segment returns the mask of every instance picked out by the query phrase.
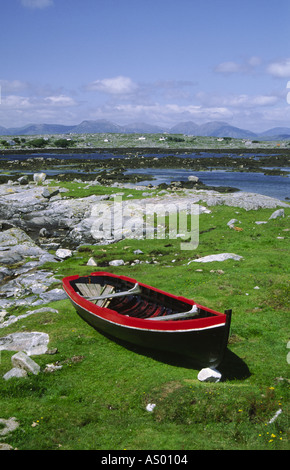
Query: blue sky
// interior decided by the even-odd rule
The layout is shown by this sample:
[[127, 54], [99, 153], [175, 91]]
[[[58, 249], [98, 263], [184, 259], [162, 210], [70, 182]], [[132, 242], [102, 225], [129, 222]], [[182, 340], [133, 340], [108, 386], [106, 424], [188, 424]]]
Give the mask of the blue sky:
[[192, 121], [198, 124], [216, 120], [254, 131], [260, 131], [279, 126], [290, 127], [290, 105], [287, 101], [287, 95], [290, 91], [290, 0], [60, 0], [0, 0], [1, 10], [0, 50], [1, 54], [0, 84], [1, 88], [0, 126], [17, 127], [32, 123], [77, 124], [83, 120], [108, 119], [120, 125], [140, 121], [169, 127], [183, 121]]

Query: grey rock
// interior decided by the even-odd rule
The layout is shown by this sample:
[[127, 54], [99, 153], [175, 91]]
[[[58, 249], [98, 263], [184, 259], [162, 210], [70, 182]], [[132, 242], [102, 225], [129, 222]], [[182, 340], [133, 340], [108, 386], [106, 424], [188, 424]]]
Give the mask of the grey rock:
[[125, 264], [124, 260], [113, 260], [109, 262], [109, 265], [112, 266], [120, 266]]
[[188, 265], [192, 263], [193, 262], [202, 262], [202, 263], [219, 261], [220, 262], [225, 261], [229, 259], [232, 259], [238, 261], [242, 259], [243, 259], [243, 257], [235, 254], [233, 253], [221, 253], [223, 254], [210, 255], [203, 257], [190, 261], [187, 263]]
[[4, 337], [0, 338], [0, 350], [23, 351], [28, 355], [38, 355], [45, 354], [48, 348], [47, 347], [49, 340], [48, 334], [40, 332], [25, 332], [21, 333], [13, 333]]
[[33, 179], [36, 184], [39, 184], [44, 182], [46, 178], [46, 174], [44, 173], [37, 173], [33, 175]]
[[14, 367], [18, 367], [27, 371], [37, 376], [40, 371], [40, 366], [34, 361], [26, 354], [22, 351], [21, 351], [12, 356], [11, 360], [12, 364]]
[[279, 209], [274, 212], [273, 212], [269, 218], [269, 220], [278, 218], [279, 217], [285, 217], [285, 214], [284, 209]]
[[55, 254], [58, 257], [62, 259], [66, 259], [72, 256], [72, 251], [68, 249], [58, 249]]
[[0, 418], [0, 423], [3, 427], [3, 429], [0, 429], [0, 435], [3, 436], [4, 436], [12, 432], [19, 427], [19, 421], [18, 423], [15, 417], [10, 417], [12, 418], [6, 419]]
[[54, 289], [46, 293], [40, 295], [40, 298], [45, 302], [43, 303], [47, 303], [55, 301], [63, 300], [67, 299], [67, 295], [65, 293], [62, 289], [56, 288], [58, 289]]
[[27, 185], [29, 182], [28, 178], [25, 176], [23, 176], [19, 178], [18, 179], [19, 184], [23, 185]]
[[188, 181], [190, 181], [196, 183], [199, 181], [199, 177], [198, 177], [194, 175], [190, 175], [189, 177], [188, 175]]
[[12, 378], [22, 378], [27, 376], [27, 371], [18, 367], [14, 367], [5, 374], [4, 374], [3, 378], [4, 380], [8, 380]]
[[59, 188], [45, 188], [42, 193], [42, 195], [43, 197], [48, 199], [53, 197], [57, 195], [59, 192]]
[[97, 262], [94, 260], [95, 259], [91, 257], [88, 261], [87, 264], [87, 266], [97, 266]]

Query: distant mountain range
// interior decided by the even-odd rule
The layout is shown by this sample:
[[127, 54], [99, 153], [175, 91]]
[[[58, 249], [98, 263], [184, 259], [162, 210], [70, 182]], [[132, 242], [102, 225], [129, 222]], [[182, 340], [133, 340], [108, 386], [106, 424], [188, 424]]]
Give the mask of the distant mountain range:
[[214, 121], [199, 125], [191, 121], [179, 123], [170, 128], [161, 127], [141, 122], [134, 123], [122, 126], [106, 120], [85, 120], [77, 125], [41, 124], [31, 124], [18, 128], [5, 128], [0, 126], [0, 135], [10, 136], [17, 135], [37, 135], [60, 134], [66, 134], [121, 133], [143, 133], [162, 133], [166, 132], [172, 134], [183, 134], [197, 136], [207, 136], [220, 137], [241, 138], [263, 140], [290, 140], [290, 128], [284, 127], [279, 127], [273, 128], [261, 133], [255, 133], [247, 130], [232, 126], [225, 122], [218, 121]]

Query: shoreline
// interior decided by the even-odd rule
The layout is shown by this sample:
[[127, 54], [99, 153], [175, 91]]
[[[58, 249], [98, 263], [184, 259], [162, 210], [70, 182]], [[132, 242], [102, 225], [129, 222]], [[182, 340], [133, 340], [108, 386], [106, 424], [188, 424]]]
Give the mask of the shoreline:
[[101, 152], [114, 153], [138, 152], [145, 153], [168, 153], [172, 154], [195, 153], [199, 154], [202, 153], [216, 153], [221, 154], [226, 153], [237, 154], [241, 153], [246, 154], [260, 153], [269, 154], [290, 154], [290, 149], [284, 148], [261, 148], [263, 147], [255, 148], [210, 148], [184, 148], [180, 149], [172, 148], [150, 147], [95, 147], [89, 148], [85, 147], [86, 148], [50, 148], [42, 149], [44, 148], [26, 149], [6, 149], [0, 151], [0, 156], [17, 154], [21, 155], [36, 154], [47, 154], [56, 153], [60, 154], [95, 153]]

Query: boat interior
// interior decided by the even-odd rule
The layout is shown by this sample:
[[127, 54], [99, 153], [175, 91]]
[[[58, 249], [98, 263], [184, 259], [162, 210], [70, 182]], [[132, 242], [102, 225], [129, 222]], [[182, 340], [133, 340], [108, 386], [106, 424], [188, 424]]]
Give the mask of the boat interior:
[[202, 308], [189, 304], [178, 299], [143, 286], [122, 279], [106, 276], [91, 276], [87, 277], [81, 277], [71, 282], [71, 284], [77, 293], [81, 296], [102, 308], [108, 308], [115, 311], [120, 314], [132, 317], [153, 320], [178, 320], [200, 318], [214, 316], [214, 314]]

